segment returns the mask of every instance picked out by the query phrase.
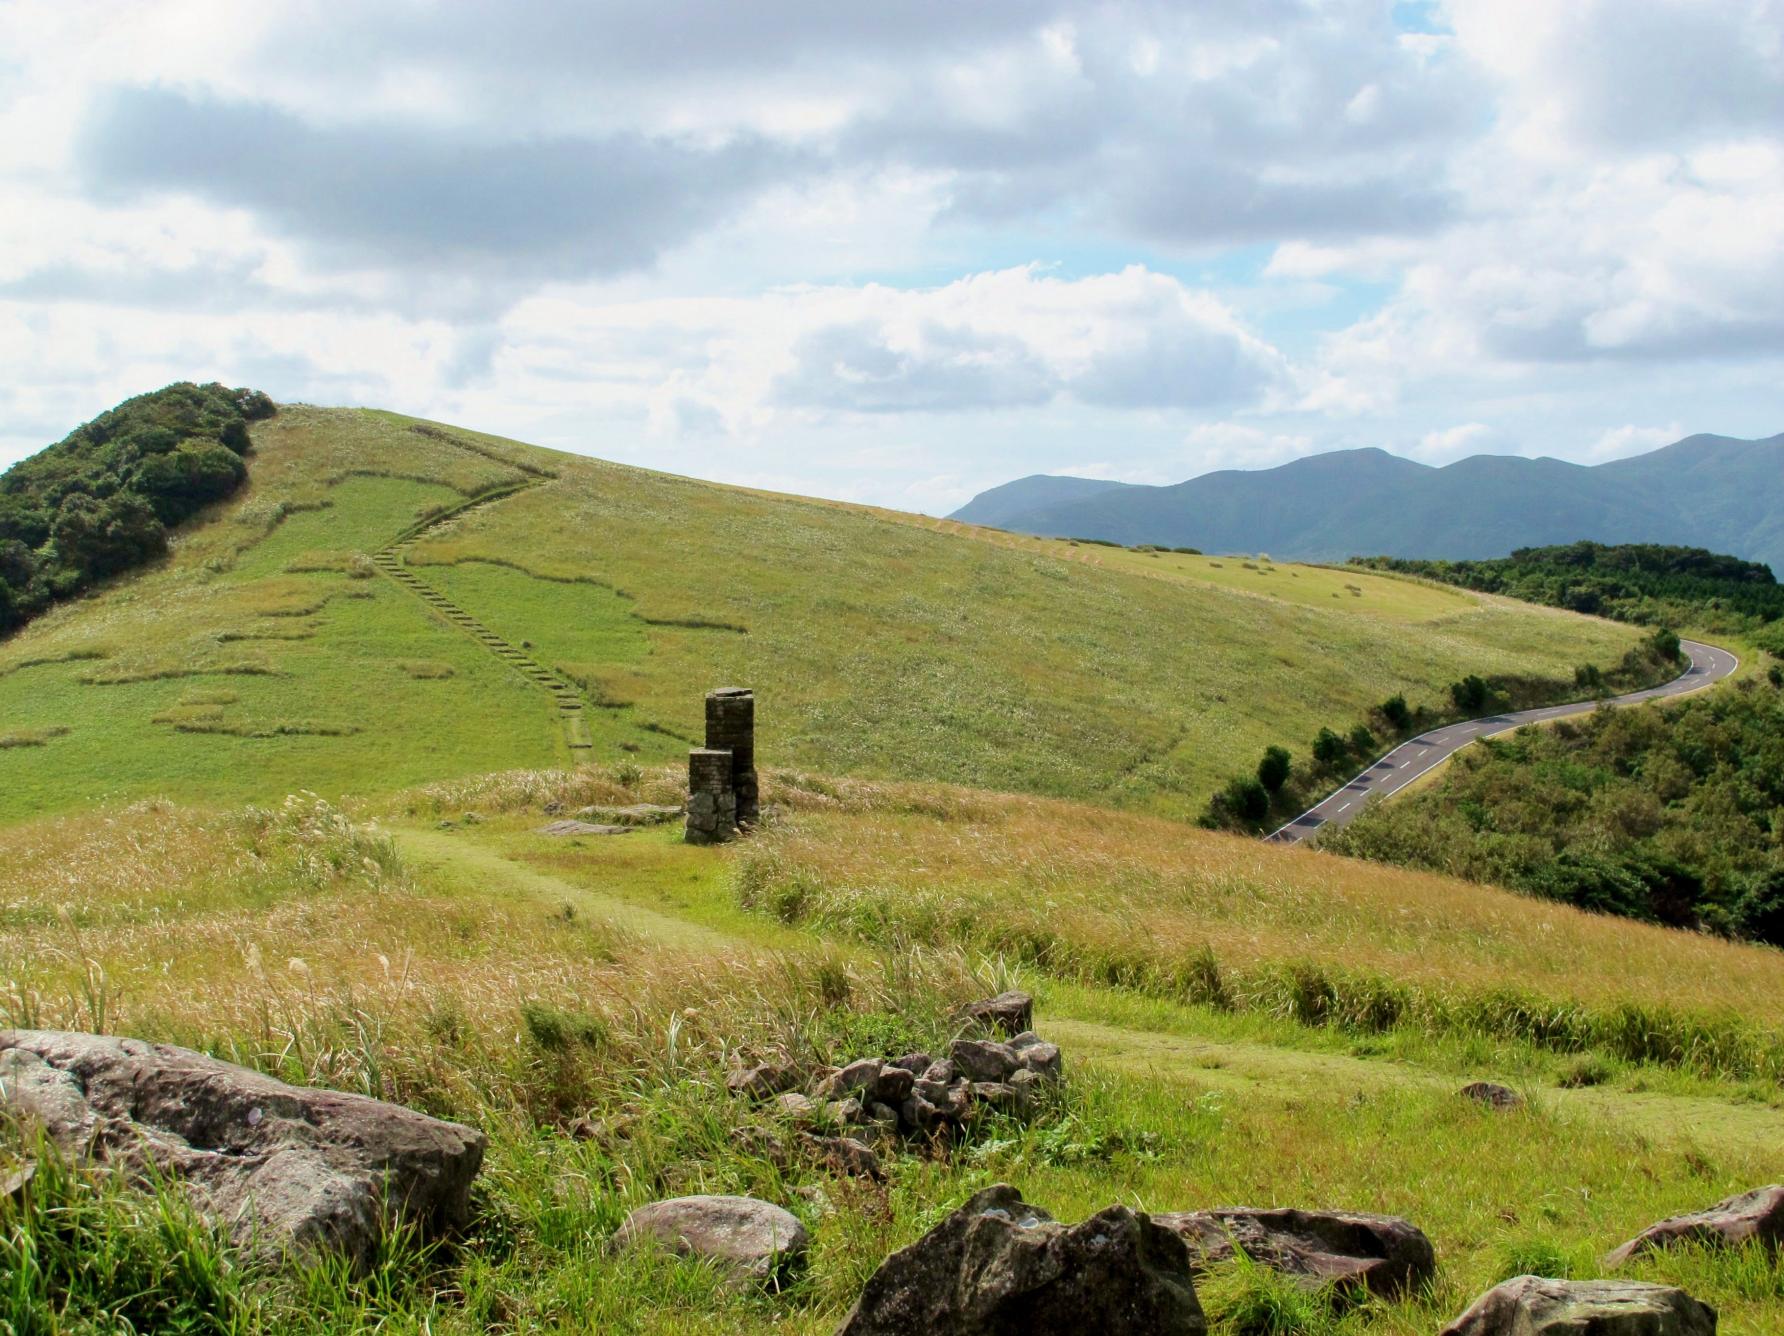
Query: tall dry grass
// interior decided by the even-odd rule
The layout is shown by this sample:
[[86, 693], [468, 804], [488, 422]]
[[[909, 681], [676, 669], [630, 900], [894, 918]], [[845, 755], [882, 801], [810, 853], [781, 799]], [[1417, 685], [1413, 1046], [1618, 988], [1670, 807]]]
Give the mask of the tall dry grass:
[[1784, 1004], [1784, 952], [1584, 912], [1474, 884], [1197, 830], [1161, 819], [1052, 801], [905, 785], [783, 782], [776, 792], [790, 815], [754, 842], [737, 870], [740, 895], [751, 906], [886, 945], [956, 946], [997, 953], [1063, 975], [1369, 1029], [1409, 1024], [1504, 1034], [1564, 1048], [1601, 1045], [1624, 1056], [1744, 1075], [1784, 1075], [1784, 1040], [1775, 1020]]

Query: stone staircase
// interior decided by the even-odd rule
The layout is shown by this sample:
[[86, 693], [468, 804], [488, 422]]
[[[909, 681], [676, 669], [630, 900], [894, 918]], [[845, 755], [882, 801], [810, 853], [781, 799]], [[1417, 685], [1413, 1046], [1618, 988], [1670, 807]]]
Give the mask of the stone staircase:
[[515, 494], [513, 490], [475, 500], [433, 519], [393, 541], [374, 554], [371, 560], [380, 572], [421, 599], [443, 620], [460, 629], [550, 697], [563, 727], [565, 740], [574, 760], [585, 759], [592, 748], [583, 695], [573, 684], [538, 662], [531, 655], [500, 636], [421, 578], [406, 562], [409, 549], [432, 530], [473, 510]]

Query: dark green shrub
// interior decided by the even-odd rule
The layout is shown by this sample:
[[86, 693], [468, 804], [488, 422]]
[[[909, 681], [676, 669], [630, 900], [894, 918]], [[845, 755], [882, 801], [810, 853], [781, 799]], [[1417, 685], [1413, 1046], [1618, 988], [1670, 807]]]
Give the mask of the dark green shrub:
[[1489, 688], [1483, 679], [1477, 675], [1471, 674], [1450, 686], [1450, 694], [1457, 709], [1469, 714], [1476, 713], [1484, 708], [1489, 698]]
[[1279, 792], [1289, 776], [1291, 767], [1291, 755], [1286, 749], [1274, 745], [1267, 748], [1257, 770], [1257, 780], [1271, 795]]
[[1358, 724], [1351, 730], [1348, 740], [1349, 746], [1359, 759], [1367, 760], [1378, 751], [1378, 742], [1372, 731], [1365, 724]]
[[1222, 793], [1229, 810], [1243, 821], [1258, 822], [1267, 817], [1270, 809], [1270, 796], [1256, 777], [1245, 776], [1232, 779]]
[[1350, 756], [1350, 749], [1345, 740], [1329, 728], [1322, 728], [1313, 740], [1312, 751], [1314, 759], [1322, 768], [1331, 769], [1343, 763]]
[[1404, 733], [1410, 729], [1413, 721], [1412, 713], [1403, 695], [1398, 693], [1384, 701], [1379, 707], [1379, 711], [1386, 723], [1398, 733]]

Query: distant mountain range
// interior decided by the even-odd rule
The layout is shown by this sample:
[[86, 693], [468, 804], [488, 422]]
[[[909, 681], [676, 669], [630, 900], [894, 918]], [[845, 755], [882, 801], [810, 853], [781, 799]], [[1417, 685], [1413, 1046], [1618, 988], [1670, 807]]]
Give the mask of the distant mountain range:
[[1131, 545], [1191, 546], [1212, 552], [1266, 552], [1278, 558], [1331, 561], [1358, 554], [1457, 559], [1504, 556], [1516, 548], [1591, 539], [1606, 543], [1649, 542], [1703, 547], [1770, 565], [1784, 573], [1784, 433], [1761, 441], [1698, 434], [1644, 455], [1588, 467], [1553, 459], [1482, 455], [1434, 468], [1373, 448], [1318, 454], [1268, 470], [1215, 472], [1172, 486], [1146, 486], [1037, 474], [982, 492], [950, 518], [1039, 535], [1104, 539]]

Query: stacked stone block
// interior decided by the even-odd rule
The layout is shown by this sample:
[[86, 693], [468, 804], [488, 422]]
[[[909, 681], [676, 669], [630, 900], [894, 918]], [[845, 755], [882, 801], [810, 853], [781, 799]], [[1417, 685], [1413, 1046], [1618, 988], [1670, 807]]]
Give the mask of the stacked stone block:
[[741, 688], [721, 688], [708, 693], [706, 700], [706, 748], [711, 749], [728, 749], [732, 755], [731, 783], [736, 795], [737, 824], [746, 827], [754, 825], [759, 816], [758, 782], [754, 762], [754, 699], [752, 690]]
[[731, 840], [739, 828], [753, 825], [759, 817], [758, 781], [754, 765], [754, 698], [750, 689], [721, 687], [706, 696], [706, 746], [689, 752], [689, 801], [685, 839], [692, 844], [711, 844]]
[[728, 841], [734, 837], [737, 825], [736, 795], [731, 780], [733, 758], [729, 749], [693, 749], [689, 755], [689, 795], [685, 840], [692, 844], [713, 844]]

